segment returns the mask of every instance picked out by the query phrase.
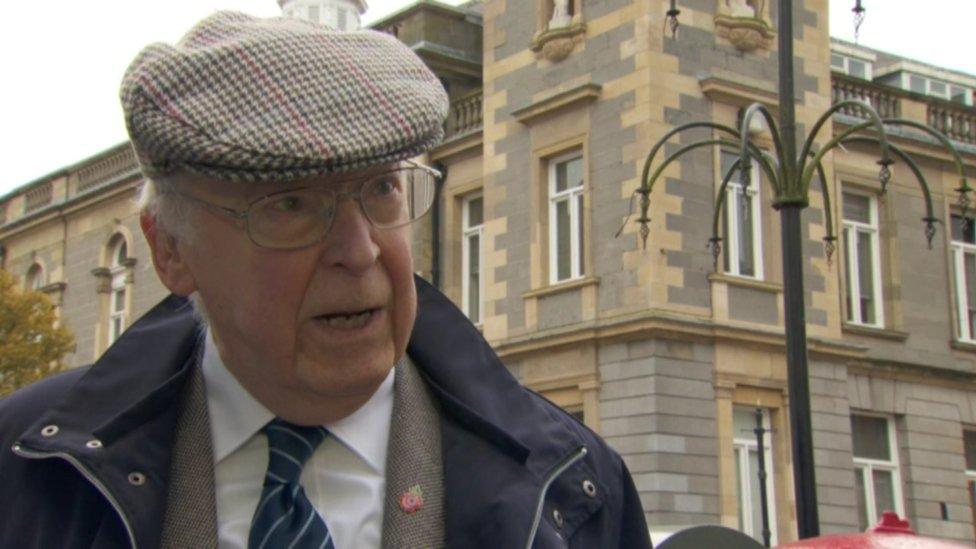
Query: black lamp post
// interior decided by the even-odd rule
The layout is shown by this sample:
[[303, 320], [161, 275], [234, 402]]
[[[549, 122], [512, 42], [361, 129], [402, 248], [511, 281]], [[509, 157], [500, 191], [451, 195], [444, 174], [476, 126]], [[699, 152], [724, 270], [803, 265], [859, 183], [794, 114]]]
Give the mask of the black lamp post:
[[[954, 146], [945, 136], [927, 125], [905, 119], [882, 119], [871, 105], [862, 101], [839, 101], [818, 118], [798, 155], [797, 148], [793, 54], [793, 0], [778, 0], [779, 122], [763, 104], [755, 103], [745, 110], [738, 129], [712, 122], [691, 122], [669, 131], [653, 146], [646, 159], [639, 188], [634, 193], [640, 195], [639, 229], [645, 246], [648, 233], [650, 196], [653, 186], [668, 165], [684, 154], [703, 147], [734, 147], [740, 151], [739, 158], [724, 175], [716, 202], [711, 243], [716, 262], [721, 249], [719, 222], [728, 183], [737, 171], [742, 179], [742, 192], [746, 192], [750, 179], [748, 172], [753, 160], [757, 162], [775, 191], [774, 208], [780, 211], [783, 274], [785, 334], [793, 474], [798, 535], [800, 539], [819, 536], [819, 526], [814, 469], [803, 279], [803, 265], [801, 231], [801, 211], [808, 206], [809, 186], [815, 176], [819, 178], [823, 195], [826, 227], [825, 247], [828, 263], [835, 246], [829, 191], [821, 161], [830, 149], [850, 143], [879, 145], [881, 153], [879, 176], [882, 192], [886, 190], [895, 156], [905, 163], [921, 186], [926, 205], [925, 230], [930, 245], [939, 219], [935, 217], [928, 185], [917, 164], [899, 148], [888, 141], [886, 127], [905, 126], [927, 133], [951, 152], [960, 178], [959, 203], [965, 219], [971, 190], [965, 178], [962, 161]], [[708, 128], [723, 136], [682, 146], [651, 171], [656, 155], [671, 137], [693, 128]], [[866, 121], [847, 128], [819, 147], [815, 140], [837, 111], [853, 107], [860, 109], [866, 116]], [[774, 155], [763, 151], [750, 142], [749, 130], [752, 117], [762, 116], [771, 134], [775, 149]], [[676, 0], [672, 0], [665, 19], [674, 33], [678, 26]], [[863, 20], [864, 8], [858, 0], [854, 10], [857, 26]]]

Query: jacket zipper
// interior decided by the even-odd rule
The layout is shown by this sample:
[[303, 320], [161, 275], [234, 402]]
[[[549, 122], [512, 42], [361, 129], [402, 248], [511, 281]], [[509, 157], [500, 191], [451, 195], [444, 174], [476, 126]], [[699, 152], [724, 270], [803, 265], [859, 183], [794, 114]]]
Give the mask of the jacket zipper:
[[562, 474], [577, 462], [587, 455], [587, 450], [585, 446], [581, 446], [566, 456], [551, 469], [549, 474], [545, 478], [538, 497], [531, 528], [525, 544], [525, 549], [530, 549], [537, 534], [537, 531], [541, 521], [546, 495], [551, 484]]
[[137, 546], [133, 529], [128, 519], [117, 500], [99, 479], [78, 460], [72, 455], [62, 452], [51, 452], [45, 453], [25, 449], [21, 444], [15, 444], [12, 449], [17, 455], [29, 459], [38, 459], [59, 458], [64, 460], [76, 468], [77, 471], [82, 474], [89, 483], [93, 485], [110, 504], [121, 520], [126, 530], [132, 549], [137, 549]]

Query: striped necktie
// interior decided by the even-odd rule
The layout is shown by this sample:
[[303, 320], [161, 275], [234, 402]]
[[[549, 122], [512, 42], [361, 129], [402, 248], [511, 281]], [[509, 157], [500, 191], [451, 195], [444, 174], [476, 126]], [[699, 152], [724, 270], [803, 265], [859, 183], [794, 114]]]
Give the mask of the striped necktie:
[[260, 500], [252, 520], [247, 549], [335, 549], [332, 537], [324, 521], [310, 502], [299, 482], [303, 467], [316, 448], [328, 435], [328, 431], [322, 427], [310, 427], [294, 425], [277, 418], [267, 424], [262, 431], [267, 435], [269, 448], [269, 462]]

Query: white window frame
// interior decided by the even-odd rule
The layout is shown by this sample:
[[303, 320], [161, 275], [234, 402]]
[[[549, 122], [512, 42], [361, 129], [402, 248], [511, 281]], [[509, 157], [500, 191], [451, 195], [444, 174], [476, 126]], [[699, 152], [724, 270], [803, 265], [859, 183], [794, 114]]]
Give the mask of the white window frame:
[[[911, 88], [911, 76], [923, 79], [925, 82], [925, 90], [923, 94], [928, 96], [935, 97], [949, 101], [953, 101], [952, 87], [964, 89], [966, 93], [962, 104], [969, 106], [973, 106], [973, 89], [967, 86], [927, 76], [922, 74], [909, 72], [902, 72], [901, 80], [903, 89], [915, 93]], [[939, 93], [932, 90], [933, 81], [943, 84], [945, 87], [945, 93]]]
[[[737, 502], [742, 515], [742, 532], [762, 543], [762, 532], [752, 532], [753, 516], [753, 510], [761, 511], [761, 502], [750, 502], [752, 484], [760, 481], [752, 476], [749, 465], [750, 454], [758, 454], [758, 444], [754, 433], [733, 432], [733, 447], [736, 471], [739, 481], [738, 486], [743, 487], [737, 495]], [[778, 544], [777, 537], [774, 479], [774, 466], [772, 450], [772, 431], [770, 425], [770, 409], [763, 408], [763, 427], [767, 430], [764, 442], [764, 456], [766, 472], [766, 481], [765, 488], [767, 503], [771, 546]], [[754, 408], [741, 405], [733, 405], [733, 414], [736, 407], [754, 412]]]
[[[842, 192], [841, 198], [842, 202], [841, 206], [843, 230], [851, 235], [846, 241], [847, 246], [844, 251], [847, 269], [852, 269], [849, 279], [849, 286], [846, 290], [850, 296], [850, 306], [847, 312], [847, 321], [853, 324], [881, 328], [885, 325], [880, 254], [880, 230], [878, 204], [877, 195], [846, 189]], [[860, 299], [862, 294], [860, 288], [860, 266], [856, 259], [859, 240], [865, 232], [871, 241], [872, 247], [871, 259], [872, 263], [874, 288], [873, 303], [876, 322], [872, 323], [865, 322], [861, 317]], [[865, 197], [869, 199], [869, 214], [870, 224], [846, 219], [843, 215], [843, 201], [846, 194]]]
[[[462, 303], [462, 309], [472, 322], [477, 325], [482, 323], [484, 308], [484, 242], [483, 238], [484, 218], [484, 199], [481, 191], [464, 197], [462, 205], [462, 277], [461, 281]], [[471, 316], [470, 290], [469, 283], [471, 272], [470, 258], [471, 241], [474, 236], [478, 236], [478, 255], [479, 261], [478, 284], [478, 312], [477, 319]], [[477, 199], [482, 199], [482, 223], [477, 225], [470, 225], [470, 205], [472, 201]]]
[[[107, 339], [107, 344], [111, 345], [125, 330], [127, 318], [126, 311], [126, 302], [128, 298], [127, 273], [128, 246], [124, 237], [119, 237], [111, 250], [111, 263], [110, 270], [111, 282], [109, 296], [109, 309]], [[117, 297], [121, 292], [121, 308], [116, 307], [118, 301]], [[125, 248], [125, 256], [122, 255], [123, 247]]]
[[[761, 215], [762, 203], [761, 180], [758, 161], [753, 158], [750, 173], [750, 182], [746, 192], [752, 199], [750, 205], [753, 222], [751, 229], [754, 249], [753, 258], [753, 275], [743, 274], [740, 270], [740, 262], [739, 233], [742, 229], [741, 212], [742, 186], [739, 180], [739, 174], [733, 175], [726, 188], [725, 209], [726, 260], [728, 265], [726, 273], [730, 275], [759, 280], [764, 280], [762, 232], [762, 219]], [[721, 172], [719, 181], [726, 175]]]
[[[970, 501], [971, 511], [976, 514], [976, 497], [973, 496], [976, 494], [976, 470], [968, 469], [968, 463], [965, 472], [967, 497]], [[963, 432], [976, 432], [972, 429], [966, 428]], [[972, 517], [976, 520], [976, 516]], [[973, 527], [976, 527], [975, 523]]]
[[864, 79], [870, 81], [873, 79], [873, 62], [869, 60], [864, 59], [832, 51], [830, 55], [836, 55], [842, 58], [843, 62], [843, 67], [836, 67], [831, 60], [831, 68], [838, 70], [848, 75], [859, 79], [860, 77], [851, 74], [850, 63], [852, 60], [860, 62], [865, 65], [865, 74]]
[[[551, 285], [582, 278], [584, 274], [581, 263], [582, 247], [584, 243], [580, 241], [583, 194], [586, 185], [585, 178], [585, 164], [581, 149], [548, 159], [549, 219], [549, 276]], [[556, 216], [558, 203], [568, 200], [570, 220], [569, 236], [570, 240], [570, 276], [563, 279], [558, 278], [558, 240]], [[581, 185], [556, 193], [556, 168], [558, 164], [568, 162], [578, 158], [583, 164], [584, 177]]]
[[[955, 297], [958, 319], [957, 323], [959, 340], [968, 342], [976, 343], [976, 336], [970, 328], [968, 308], [972, 305], [976, 308], [976, 304], [970, 304], [967, 292], [965, 272], [965, 259], [967, 255], [976, 256], [976, 243], [971, 243], [956, 239], [952, 237], [951, 243], [955, 280]], [[976, 220], [970, 218], [970, 223], [976, 222]]]
[[905, 516], [899, 460], [894, 418], [890, 416], [870, 413], [854, 412], [852, 416], [872, 417], [884, 419], [888, 433], [889, 453], [891, 460], [887, 461], [853, 456], [854, 471], [856, 476], [858, 468], [863, 470], [865, 507], [866, 507], [868, 527], [874, 526], [881, 519], [880, 511], [884, 511], [875, 508], [875, 497], [873, 477], [873, 470], [892, 471], [893, 495], [896, 509], [893, 510], [900, 516]]

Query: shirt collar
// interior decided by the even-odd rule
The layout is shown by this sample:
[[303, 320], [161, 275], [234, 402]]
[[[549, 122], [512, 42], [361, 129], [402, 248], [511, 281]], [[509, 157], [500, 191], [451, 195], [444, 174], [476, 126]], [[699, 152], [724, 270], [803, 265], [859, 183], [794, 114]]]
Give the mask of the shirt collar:
[[[274, 414], [252, 396], [227, 369], [220, 356], [213, 339], [211, 330], [207, 329], [201, 368], [205, 381], [215, 463], [219, 463], [257, 433], [273, 418]], [[388, 375], [368, 401], [349, 416], [325, 426], [335, 438], [369, 465], [376, 473], [384, 474], [393, 403], [393, 387], [394, 373], [392, 368]]]

